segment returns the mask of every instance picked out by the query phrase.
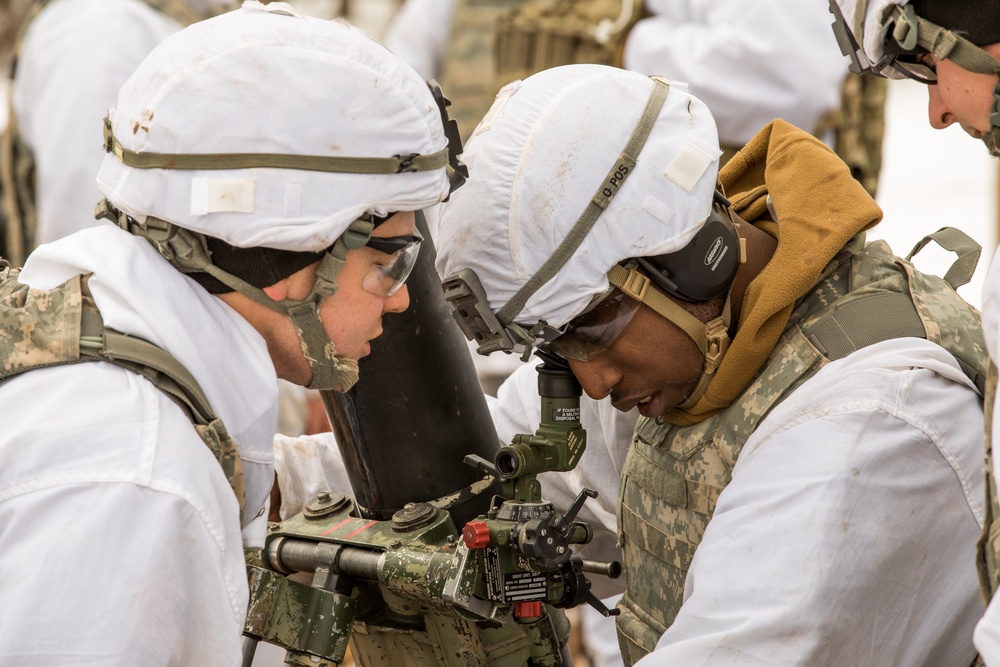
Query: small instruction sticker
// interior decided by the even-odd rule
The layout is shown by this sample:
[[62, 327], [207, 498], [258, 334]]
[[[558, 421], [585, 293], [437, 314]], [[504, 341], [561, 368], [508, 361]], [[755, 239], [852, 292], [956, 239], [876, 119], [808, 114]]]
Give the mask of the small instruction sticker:
[[556, 422], [574, 422], [580, 420], [580, 407], [575, 407], [573, 408], [554, 408], [552, 412], [552, 419]]

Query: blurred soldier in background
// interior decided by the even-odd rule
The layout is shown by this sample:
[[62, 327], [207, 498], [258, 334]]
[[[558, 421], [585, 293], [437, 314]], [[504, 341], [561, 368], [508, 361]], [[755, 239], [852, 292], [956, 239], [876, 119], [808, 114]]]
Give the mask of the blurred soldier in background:
[[0, 147], [0, 184], [3, 224], [0, 228], [0, 254], [18, 267], [34, 246], [98, 224], [91, 212], [100, 195], [93, 180], [101, 161], [101, 120], [112, 105], [119, 89], [138, 64], [158, 43], [184, 26], [237, 6], [236, 0], [34, 0], [18, 32], [19, 38], [14, 49], [9, 122]]
[[534, 0], [407, 0], [386, 32], [385, 43], [427, 77], [437, 76], [453, 99], [455, 116], [467, 140], [502, 85], [549, 67], [576, 62], [610, 64], [649, 74], [660, 74], [687, 84], [716, 114], [725, 161], [770, 120], [778, 117], [814, 133], [836, 149], [873, 196], [880, 168], [885, 82], [845, 77], [845, 64], [829, 34], [829, 17], [821, 3], [775, 0], [750, 3], [727, 0], [691, 4], [667, 0]]

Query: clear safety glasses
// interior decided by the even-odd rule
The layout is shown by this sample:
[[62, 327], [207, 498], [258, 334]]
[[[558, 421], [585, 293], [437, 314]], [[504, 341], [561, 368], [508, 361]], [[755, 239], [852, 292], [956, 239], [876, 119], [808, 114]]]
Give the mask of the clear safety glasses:
[[389, 256], [388, 261], [383, 264], [377, 264], [371, 267], [365, 275], [362, 284], [365, 290], [384, 297], [393, 296], [407, 280], [416, 262], [423, 237], [415, 230], [413, 234], [393, 237], [371, 237], [365, 245]]
[[561, 357], [582, 361], [589, 361], [605, 351], [620, 335], [633, 318], [641, 303], [615, 288], [586, 311], [569, 322], [557, 336], [549, 340], [548, 349]]
[[893, 56], [888, 63], [894, 70], [911, 79], [927, 85], [935, 85], [937, 81], [936, 64], [932, 55], [928, 52], [921, 53], [903, 53]]

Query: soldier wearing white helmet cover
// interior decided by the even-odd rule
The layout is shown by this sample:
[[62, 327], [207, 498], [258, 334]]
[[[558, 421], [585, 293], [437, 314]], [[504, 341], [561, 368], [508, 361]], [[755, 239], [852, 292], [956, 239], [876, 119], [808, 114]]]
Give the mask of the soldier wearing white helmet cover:
[[929, 93], [928, 115], [931, 126], [941, 129], [957, 123], [972, 137], [983, 140], [993, 156], [1000, 156], [1000, 6], [993, 2], [962, 2], [937, 0], [830, 0], [830, 8], [835, 17], [834, 30], [843, 52], [851, 58], [853, 71], [897, 78], [907, 77], [927, 84]]
[[98, 177], [108, 224], [38, 247], [21, 272], [6, 270], [0, 283], [0, 408], [3, 424], [0, 445], [0, 569], [7, 574], [0, 617], [0, 664], [238, 665], [247, 594], [242, 548], [263, 546], [263, 507], [274, 479], [272, 448], [277, 377], [318, 388], [347, 390], [357, 379], [357, 362], [381, 331], [381, 316], [407, 308], [406, 278], [420, 246], [412, 212], [440, 202], [451, 190], [445, 166], [458, 163], [448, 144], [442, 102], [416, 73], [388, 51], [345, 23], [303, 18], [282, 3], [246, 2], [241, 10], [193, 25], [163, 41], [126, 82], [105, 124], [105, 158]]
[[[1000, 5], [994, 2], [946, 2], [939, 0], [896, 1], [832, 0], [829, 6], [835, 17], [834, 30], [844, 52], [852, 58], [852, 70], [897, 78], [906, 76], [928, 84], [929, 100], [928, 109], [929, 123], [940, 130], [957, 123], [972, 137], [983, 140], [992, 155], [1000, 158]], [[995, 594], [1000, 584], [1000, 533], [997, 525], [1000, 514], [992, 444], [1000, 437], [995, 401], [996, 373], [995, 364], [991, 367], [986, 396], [987, 430], [987, 515], [977, 557], [987, 612], [976, 630], [975, 643], [987, 665], [1000, 665], [1000, 607]], [[983, 289], [983, 333], [993, 361], [999, 357], [1000, 323], [1000, 263], [995, 255]]]
[[[482, 352], [543, 347], [564, 358], [590, 398], [642, 413], [626, 455], [616, 438], [598, 438], [613, 451], [583, 454], [582, 471], [624, 458], [618, 500], [602, 496], [603, 510], [616, 511], [627, 581], [617, 629], [625, 662], [643, 665], [821, 664], [964, 665], [973, 661], [972, 629], [982, 609], [973, 563], [961, 561], [978, 536], [982, 511], [979, 436], [982, 414], [977, 392], [986, 371], [977, 313], [953, 291], [969, 271], [954, 269], [945, 280], [919, 273], [881, 242], [865, 243], [863, 234], [882, 214], [842, 162], [817, 140], [779, 120], [769, 125], [718, 173], [718, 141], [713, 119], [701, 101], [665, 80], [598, 66], [572, 66], [548, 70], [505, 88], [474, 134], [465, 154], [473, 179], [443, 207], [436, 265], [460, 323]], [[937, 237], [968, 260], [977, 250], [954, 229]]]

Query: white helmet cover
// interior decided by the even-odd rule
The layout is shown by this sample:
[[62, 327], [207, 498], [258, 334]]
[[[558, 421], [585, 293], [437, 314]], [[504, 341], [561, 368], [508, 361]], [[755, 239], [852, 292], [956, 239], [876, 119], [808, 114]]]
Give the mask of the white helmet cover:
[[[463, 157], [473, 176], [444, 206], [437, 239], [437, 271], [443, 278], [468, 268], [477, 274], [488, 296], [490, 310], [497, 313], [552, 255], [583, 213], [629, 141], [654, 88], [654, 80], [640, 74], [598, 65], [572, 65], [546, 70], [503, 89], [470, 140]], [[538, 288], [514, 321], [531, 324], [541, 319], [558, 328], [583, 311], [594, 296], [608, 289], [607, 272], [616, 264], [631, 257], [660, 255], [682, 249], [704, 223], [712, 208], [720, 151], [715, 123], [706, 106], [679, 85], [673, 83], [634, 168], [578, 248], [552, 280]]]
[[[264, 153], [289, 155], [388, 158], [396, 155], [435, 154], [447, 146], [440, 110], [426, 83], [409, 66], [361, 32], [342, 22], [296, 16], [284, 2], [267, 6], [247, 0], [241, 9], [194, 25], [166, 39], [140, 65], [122, 88], [110, 121], [114, 137], [128, 151], [164, 154], [209, 154]], [[320, 251], [332, 245], [359, 215], [423, 209], [442, 200], [449, 192], [446, 169], [386, 174], [335, 173], [279, 168], [203, 170], [143, 169], [128, 167], [108, 153], [98, 174], [98, 186], [113, 205], [139, 221], [150, 215], [242, 247], [261, 246], [296, 251]]]
[[[859, 24], [856, 19], [858, 0], [834, 0], [840, 9], [848, 28], [854, 35], [868, 59], [873, 63], [879, 62], [884, 54], [884, 47], [888, 33], [891, 13], [892, 8], [896, 6], [905, 6], [910, 0], [870, 0], [867, 4], [863, 21]], [[899, 79], [904, 78], [902, 74], [890, 67], [886, 67], [881, 70], [881, 74], [886, 77]]]

